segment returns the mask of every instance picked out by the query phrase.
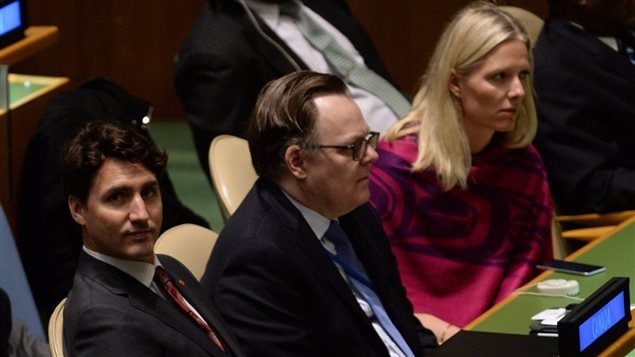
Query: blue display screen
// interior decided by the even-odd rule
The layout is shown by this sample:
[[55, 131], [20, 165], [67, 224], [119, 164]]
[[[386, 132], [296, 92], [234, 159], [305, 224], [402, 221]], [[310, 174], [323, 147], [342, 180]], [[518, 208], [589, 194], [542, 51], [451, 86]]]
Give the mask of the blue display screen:
[[0, 10], [0, 35], [4, 34], [19, 27], [21, 23], [20, 5], [19, 0], [16, 0], [4, 6]]
[[579, 330], [580, 352], [585, 349], [619, 321], [625, 317], [625, 309], [624, 292], [622, 291], [596, 312], [579, 326]]

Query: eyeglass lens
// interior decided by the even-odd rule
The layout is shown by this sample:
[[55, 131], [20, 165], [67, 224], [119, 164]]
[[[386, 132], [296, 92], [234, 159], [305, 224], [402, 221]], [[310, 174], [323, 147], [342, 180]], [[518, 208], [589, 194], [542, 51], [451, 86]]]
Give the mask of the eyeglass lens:
[[359, 160], [364, 157], [365, 153], [369, 144], [374, 150], [376, 148], [378, 141], [379, 136], [378, 133], [372, 132], [365, 138], [359, 142], [355, 144], [354, 151], [354, 160]]

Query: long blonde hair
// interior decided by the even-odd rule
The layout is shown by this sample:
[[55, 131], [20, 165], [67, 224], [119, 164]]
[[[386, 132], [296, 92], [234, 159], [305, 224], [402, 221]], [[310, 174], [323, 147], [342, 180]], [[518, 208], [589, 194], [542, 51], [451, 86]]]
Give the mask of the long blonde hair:
[[[389, 142], [411, 134], [418, 134], [418, 155], [412, 166], [412, 171], [420, 171], [433, 167], [445, 191], [457, 185], [466, 188], [469, 169], [471, 165], [471, 153], [463, 122], [463, 112], [459, 101], [450, 94], [449, 83], [453, 70], [462, 75], [467, 74], [482, 61], [487, 54], [503, 42], [514, 40], [522, 40], [526, 45], [530, 63], [533, 67], [533, 62], [529, 37], [521, 24], [515, 18], [490, 3], [478, 1], [469, 5], [458, 13], [445, 29], [436, 47], [425, 74], [421, 79], [421, 85], [414, 99], [411, 112], [387, 131], [385, 137]], [[520, 105], [515, 128], [510, 132], [502, 134], [502, 145], [512, 148], [526, 147], [531, 143], [535, 135], [537, 124], [533, 93], [533, 82], [531, 73], [523, 80], [526, 93]]]

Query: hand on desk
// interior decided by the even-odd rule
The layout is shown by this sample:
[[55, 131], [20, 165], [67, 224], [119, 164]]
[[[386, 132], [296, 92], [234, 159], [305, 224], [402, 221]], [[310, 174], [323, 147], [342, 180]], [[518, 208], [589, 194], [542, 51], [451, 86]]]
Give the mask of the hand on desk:
[[440, 345], [449, 339], [461, 330], [460, 328], [456, 326], [433, 315], [426, 313], [415, 313], [415, 315], [422, 325], [434, 333], [438, 343]]

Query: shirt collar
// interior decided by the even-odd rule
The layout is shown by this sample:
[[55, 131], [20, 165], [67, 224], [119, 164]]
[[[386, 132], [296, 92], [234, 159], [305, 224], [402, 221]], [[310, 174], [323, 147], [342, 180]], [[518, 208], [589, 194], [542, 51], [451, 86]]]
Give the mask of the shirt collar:
[[[618, 46], [616, 38], [611, 36], [597, 36], [597, 38], [611, 48], [616, 51], [618, 51]], [[581, 29], [586, 30], [583, 26], [575, 22], [572, 21], [568, 21], [573, 25]]]
[[154, 276], [155, 267], [161, 265], [155, 254], [154, 259], [154, 264], [150, 264], [145, 262], [134, 261], [115, 258], [95, 251], [83, 246], [83, 250], [88, 254], [94, 258], [118, 269], [129, 275], [141, 283], [145, 286], [150, 287]]
[[285, 195], [295, 207], [299, 210], [301, 214], [308, 224], [318, 239], [321, 240], [328, 228], [330, 224], [330, 220], [317, 212], [303, 205], [289, 195], [283, 190], [282, 191]]
[[251, 9], [267, 24], [274, 29], [278, 25], [280, 17], [280, 13], [279, 4], [267, 2], [256, 0], [246, 0], [246, 3], [250, 9]]

